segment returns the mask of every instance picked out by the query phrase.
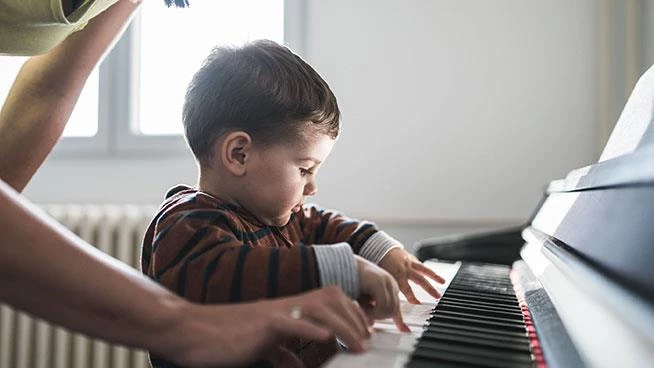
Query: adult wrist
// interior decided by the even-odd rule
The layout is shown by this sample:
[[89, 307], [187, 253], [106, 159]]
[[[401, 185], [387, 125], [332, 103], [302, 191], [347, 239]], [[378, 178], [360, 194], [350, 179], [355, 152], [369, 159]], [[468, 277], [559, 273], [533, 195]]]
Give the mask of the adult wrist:
[[185, 355], [192, 351], [196, 344], [194, 341], [196, 335], [192, 332], [199, 306], [189, 302], [171, 293], [171, 294], [161, 297], [156, 307], [158, 311], [154, 316], [151, 326], [146, 327], [147, 333], [146, 338], [152, 343], [144, 347], [152, 353], [159, 355], [171, 361], [178, 361], [183, 360]]

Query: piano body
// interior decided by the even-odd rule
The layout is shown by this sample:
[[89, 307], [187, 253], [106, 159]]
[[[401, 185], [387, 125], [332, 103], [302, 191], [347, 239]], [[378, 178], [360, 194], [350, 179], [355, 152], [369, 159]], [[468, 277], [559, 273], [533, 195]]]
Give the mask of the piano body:
[[[463, 252], [453, 252], [461, 258], [425, 260], [427, 264], [449, 280], [448, 284], [439, 286], [443, 298], [434, 301], [424, 293], [418, 296], [423, 305], [402, 304], [404, 315], [412, 330], [411, 334], [398, 333], [390, 320], [377, 322], [366, 353], [357, 355], [340, 353], [327, 363], [331, 367], [654, 367], [654, 66], [640, 78], [597, 164], [571, 171], [565, 178], [551, 182], [543, 200], [528, 224], [521, 228], [519, 259], [509, 265], [481, 262], [473, 245], [460, 238], [456, 240], [474, 250], [469, 260]], [[421, 242], [418, 254], [430, 254], [428, 242]], [[503, 242], [503, 257], [510, 253], [511, 245]], [[483, 236], [477, 234], [472, 237], [484, 244]], [[501, 240], [505, 241], [510, 233], [499, 233]], [[497, 232], [488, 239], [499, 238]]]

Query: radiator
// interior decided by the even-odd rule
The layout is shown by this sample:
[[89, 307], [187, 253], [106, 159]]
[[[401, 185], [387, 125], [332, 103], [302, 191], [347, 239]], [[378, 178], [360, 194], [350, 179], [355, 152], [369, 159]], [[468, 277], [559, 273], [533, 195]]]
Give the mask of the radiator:
[[[12, 309], [6, 305], [0, 304], [0, 368], [138, 368], [149, 367], [146, 352], [110, 344], [73, 333]], [[156, 208], [152, 206], [108, 205], [42, 205], [43, 210], [83, 239], [108, 254], [134, 267], [138, 267], [142, 236]]]

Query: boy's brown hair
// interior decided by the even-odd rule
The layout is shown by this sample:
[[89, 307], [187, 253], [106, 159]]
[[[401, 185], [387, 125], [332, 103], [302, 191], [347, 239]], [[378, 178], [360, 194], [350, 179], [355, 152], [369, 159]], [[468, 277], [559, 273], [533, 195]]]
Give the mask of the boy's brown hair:
[[202, 163], [207, 158], [216, 139], [229, 131], [242, 130], [251, 136], [255, 144], [266, 145], [293, 140], [307, 133], [307, 126], [313, 127], [308, 133], [322, 133], [336, 139], [340, 129], [340, 112], [334, 95], [327, 84], [313, 68], [287, 48], [269, 40], [258, 40], [239, 47], [215, 47], [192, 79], [187, 90], [183, 110], [183, 122], [187, 141], [196, 158]]

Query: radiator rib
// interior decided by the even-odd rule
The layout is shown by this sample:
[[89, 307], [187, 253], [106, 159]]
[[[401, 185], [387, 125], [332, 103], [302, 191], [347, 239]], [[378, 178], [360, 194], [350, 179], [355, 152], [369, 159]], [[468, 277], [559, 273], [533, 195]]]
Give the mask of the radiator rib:
[[[0, 368], [126, 368], [140, 368], [149, 367], [146, 352], [128, 349], [67, 331], [17, 311], [5, 305], [0, 304]], [[104, 252], [136, 268], [138, 267], [140, 252], [140, 243], [144, 232], [156, 208], [152, 206], [120, 205], [42, 205], [43, 210], [80, 237]]]

